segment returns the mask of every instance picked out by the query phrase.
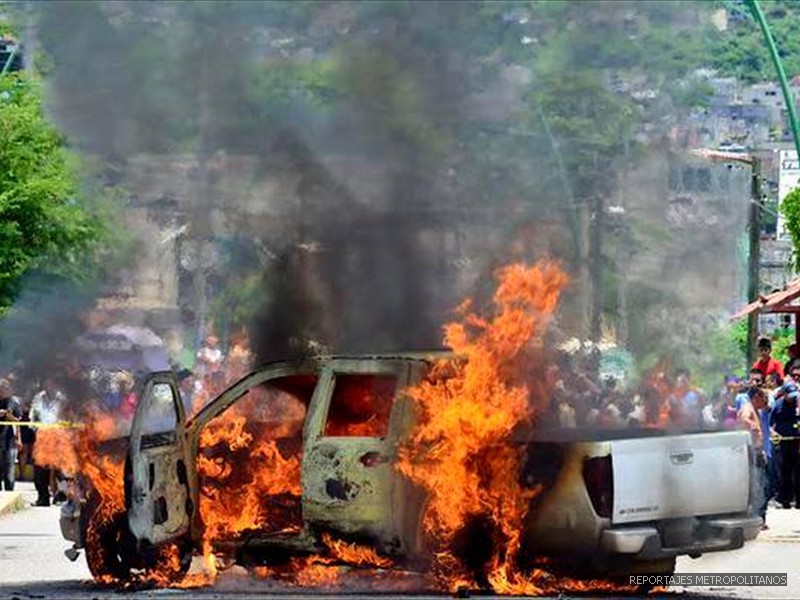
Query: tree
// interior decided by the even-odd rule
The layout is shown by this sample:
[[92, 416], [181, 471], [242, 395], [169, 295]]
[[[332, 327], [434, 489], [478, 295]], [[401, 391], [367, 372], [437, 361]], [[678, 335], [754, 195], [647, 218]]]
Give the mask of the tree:
[[44, 116], [38, 81], [25, 73], [16, 73], [0, 78], [0, 201], [0, 314], [4, 314], [20, 292], [22, 277], [33, 274], [49, 275], [78, 281], [89, 275], [86, 267], [95, 243], [101, 238], [102, 230], [99, 220], [89, 213], [77, 200], [78, 188], [76, 176], [62, 138]]
[[794, 188], [783, 200], [780, 204], [779, 209], [785, 220], [786, 227], [792, 240], [794, 250], [792, 259], [795, 272], [800, 270], [800, 252], [797, 251], [800, 249], [800, 188]]
[[607, 195], [613, 190], [616, 178], [615, 166], [623, 152], [626, 138], [630, 135], [631, 118], [634, 114], [632, 108], [605, 87], [596, 73], [589, 71], [573, 71], [568, 78], [560, 73], [548, 74], [536, 80], [533, 101], [540, 106], [547, 118], [554, 136], [558, 139], [565, 162], [575, 183], [575, 191], [579, 201], [596, 194]]

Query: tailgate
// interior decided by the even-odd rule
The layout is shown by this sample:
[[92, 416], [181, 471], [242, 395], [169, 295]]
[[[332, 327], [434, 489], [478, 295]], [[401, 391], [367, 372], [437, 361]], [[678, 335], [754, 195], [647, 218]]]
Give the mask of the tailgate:
[[613, 502], [612, 523], [617, 524], [684, 517], [743, 512], [748, 509], [750, 472], [748, 452], [749, 434], [744, 430], [613, 441], [611, 445], [613, 480]]

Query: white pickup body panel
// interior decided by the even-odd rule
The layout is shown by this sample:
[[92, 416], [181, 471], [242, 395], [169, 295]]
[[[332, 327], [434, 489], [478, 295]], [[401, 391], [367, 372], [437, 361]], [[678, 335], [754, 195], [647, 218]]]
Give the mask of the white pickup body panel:
[[732, 431], [612, 441], [611, 446], [614, 496], [612, 518], [613, 525], [674, 518], [746, 512], [749, 501], [750, 472], [748, 453], [749, 433], [741, 431]]

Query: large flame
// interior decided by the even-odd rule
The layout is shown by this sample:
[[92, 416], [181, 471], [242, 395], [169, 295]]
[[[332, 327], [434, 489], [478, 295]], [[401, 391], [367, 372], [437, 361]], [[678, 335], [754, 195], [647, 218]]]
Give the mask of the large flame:
[[116, 424], [110, 416], [99, 413], [90, 417], [80, 429], [68, 429], [50, 428], [37, 431], [33, 457], [37, 465], [54, 468], [69, 476], [78, 476], [87, 479], [91, 488], [101, 498], [100, 507], [101, 512], [109, 517], [124, 508], [123, 468], [124, 464], [124, 456], [113, 455], [100, 450], [100, 445], [114, 437], [117, 430]]
[[245, 531], [266, 531], [299, 532], [302, 521], [300, 510], [301, 501], [300, 468], [301, 437], [305, 408], [290, 395], [279, 392], [266, 395], [253, 389], [246, 397], [206, 425], [201, 433], [197, 466], [200, 479], [200, 512], [204, 527], [204, 555], [207, 572], [215, 562], [211, 552], [216, 542], [235, 538]]
[[548, 396], [539, 384], [544, 378], [535, 376], [543, 335], [567, 280], [566, 275], [554, 264], [542, 263], [530, 268], [517, 263], [497, 271], [499, 285], [493, 297], [495, 311], [485, 318], [474, 312], [470, 300], [460, 306], [462, 320], [445, 326], [445, 342], [460, 358], [438, 362], [430, 378], [409, 391], [419, 410], [419, 423], [402, 450], [398, 469], [427, 492], [428, 500], [423, 519], [423, 526], [436, 557], [435, 567], [440, 583], [453, 591], [462, 586], [476, 587], [480, 584], [450, 551], [457, 535], [478, 518], [490, 524], [493, 540], [484, 542], [492, 544], [488, 576], [492, 588], [498, 592], [515, 593], [519, 587], [518, 576], [511, 573], [510, 563], [519, 547], [519, 538], [528, 504], [537, 490], [523, 488], [519, 481], [520, 453], [506, 441], [514, 428], [533, 419], [546, 408]]
[[[124, 510], [124, 491], [123, 482], [124, 456], [101, 451], [100, 445], [116, 436], [117, 426], [113, 418], [102, 413], [85, 416], [84, 426], [79, 429], [46, 428], [37, 431], [33, 457], [37, 465], [56, 469], [68, 476], [86, 480], [93, 496], [94, 513], [88, 523], [85, 544], [97, 547], [103, 544], [102, 533]], [[100, 583], [107, 584], [118, 583], [111, 575], [102, 576]]]
[[[445, 342], [459, 358], [439, 362], [428, 379], [407, 392], [418, 408], [419, 422], [401, 451], [398, 470], [427, 492], [428, 501], [423, 516], [423, 526], [433, 557], [433, 573], [438, 587], [453, 592], [463, 588], [488, 588], [502, 595], [530, 595], [595, 591], [632, 592], [635, 588], [602, 581], [582, 581], [554, 575], [542, 569], [521, 570], [517, 561], [524, 522], [531, 500], [543, 491], [540, 485], [524, 488], [519, 479], [522, 449], [511, 443], [510, 434], [519, 426], [530, 425], [548, 409], [550, 394], [543, 343], [547, 327], [568, 277], [554, 264], [545, 261], [532, 267], [516, 264], [500, 268], [496, 274], [499, 284], [493, 298], [494, 310], [486, 317], [473, 312], [470, 300], [460, 306], [461, 320], [445, 326]], [[463, 546], [489, 549], [476, 560]]]

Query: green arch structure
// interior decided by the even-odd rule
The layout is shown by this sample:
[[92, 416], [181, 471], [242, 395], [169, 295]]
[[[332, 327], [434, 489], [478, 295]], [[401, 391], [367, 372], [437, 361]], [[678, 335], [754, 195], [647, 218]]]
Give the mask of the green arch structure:
[[761, 29], [780, 82], [785, 103], [788, 109], [790, 124], [796, 151], [800, 158], [800, 139], [796, 109], [789, 87], [785, 71], [776, 46], [772, 32], [767, 22], [758, 0], [745, 0], [745, 3]]

